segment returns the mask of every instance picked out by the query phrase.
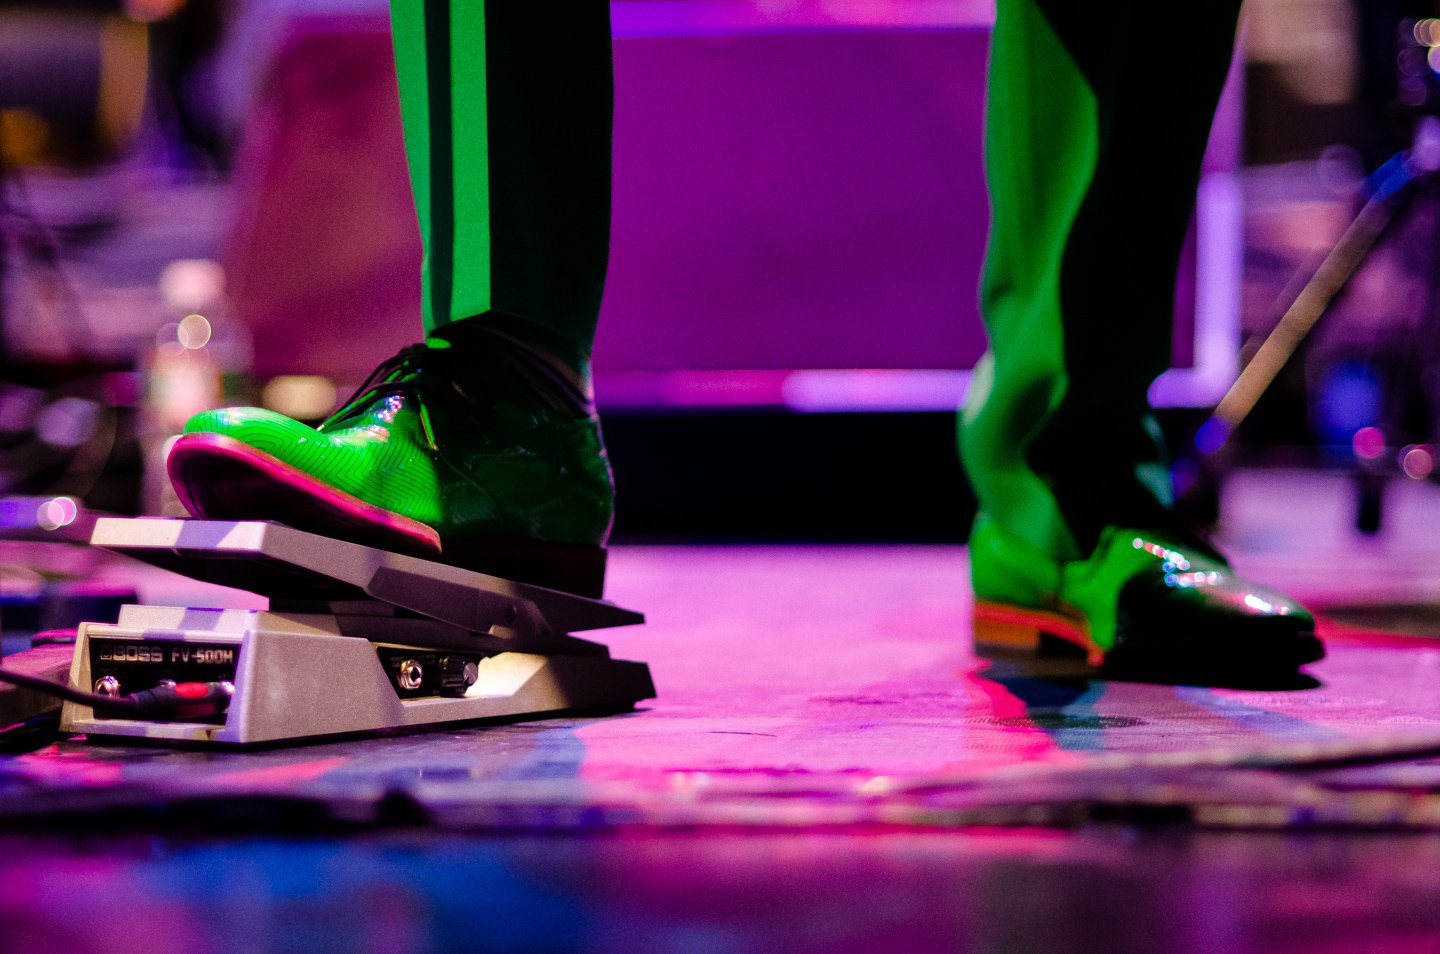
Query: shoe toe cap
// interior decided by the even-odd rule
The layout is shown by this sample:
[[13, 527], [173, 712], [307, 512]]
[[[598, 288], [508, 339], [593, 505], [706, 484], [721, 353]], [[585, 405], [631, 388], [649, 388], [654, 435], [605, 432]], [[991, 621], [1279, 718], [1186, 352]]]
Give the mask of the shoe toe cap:
[[1243, 579], [1224, 567], [1186, 575], [1143, 575], [1130, 580], [1121, 591], [1117, 609], [1116, 648], [1128, 654], [1192, 660], [1210, 660], [1214, 665], [1235, 669], [1301, 665], [1323, 657], [1323, 648], [1314, 635], [1314, 618], [1301, 604], [1278, 592]]
[[211, 433], [232, 438], [283, 458], [285, 449], [298, 443], [313, 441], [320, 433], [308, 426], [276, 412], [261, 408], [247, 407], [232, 407], [203, 412], [192, 417], [184, 427], [185, 435]]

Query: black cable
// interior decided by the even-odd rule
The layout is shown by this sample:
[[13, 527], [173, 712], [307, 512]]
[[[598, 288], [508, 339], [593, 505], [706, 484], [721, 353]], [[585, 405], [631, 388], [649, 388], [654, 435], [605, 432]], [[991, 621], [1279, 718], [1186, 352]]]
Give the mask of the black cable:
[[114, 697], [77, 689], [49, 679], [0, 668], [0, 681], [32, 689], [52, 695], [64, 700], [99, 708], [138, 711], [139, 706], [135, 700], [128, 697]]
[[124, 696], [109, 696], [82, 690], [44, 678], [0, 668], [0, 682], [6, 682], [50, 694], [62, 699], [121, 716], [139, 719], [169, 720], [207, 717], [226, 712], [234, 692], [234, 685], [228, 681], [165, 683]]

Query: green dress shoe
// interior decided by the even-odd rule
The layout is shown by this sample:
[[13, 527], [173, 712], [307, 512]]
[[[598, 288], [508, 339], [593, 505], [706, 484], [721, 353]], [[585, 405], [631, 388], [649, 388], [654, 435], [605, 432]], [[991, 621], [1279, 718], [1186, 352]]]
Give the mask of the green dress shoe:
[[517, 346], [457, 347], [411, 345], [383, 364], [338, 411], [314, 428], [263, 408], [230, 408], [202, 413], [189, 422], [167, 457], [168, 473], [182, 503], [197, 518], [274, 520], [300, 529], [440, 561], [493, 575], [596, 597], [602, 595], [607, 541], [613, 514], [613, 482], [596, 415], [583, 382]]
[[1181, 679], [1227, 674], [1288, 672], [1325, 656], [1310, 613], [1285, 595], [1239, 578], [1218, 553], [1204, 543], [1181, 534], [1109, 526], [1088, 559], [1061, 563], [1007, 534], [980, 515], [971, 534], [970, 555], [974, 593], [974, 637], [978, 647], [1037, 650], [1047, 636], [1073, 644], [1085, 651], [1090, 662], [1116, 673], [1136, 673]]

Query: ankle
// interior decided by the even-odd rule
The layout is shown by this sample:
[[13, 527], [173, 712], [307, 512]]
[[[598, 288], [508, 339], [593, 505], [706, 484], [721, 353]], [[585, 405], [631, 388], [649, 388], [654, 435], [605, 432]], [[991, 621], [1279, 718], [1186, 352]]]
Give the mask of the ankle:
[[452, 352], [457, 372], [483, 383], [488, 391], [505, 382], [524, 383], [526, 390], [558, 409], [581, 415], [594, 414], [593, 388], [588, 350], [545, 327], [525, 319], [496, 312], [489, 312], [460, 321], [452, 322], [432, 331], [425, 341], [430, 348]]

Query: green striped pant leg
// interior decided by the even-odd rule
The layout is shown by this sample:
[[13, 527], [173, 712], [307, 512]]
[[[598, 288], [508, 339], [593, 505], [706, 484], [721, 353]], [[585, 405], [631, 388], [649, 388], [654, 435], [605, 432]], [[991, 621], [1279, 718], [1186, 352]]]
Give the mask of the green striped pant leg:
[[502, 0], [392, 0], [391, 11], [407, 153], [424, 247], [423, 316], [427, 333], [443, 332], [455, 322], [475, 319], [553, 351], [573, 366], [583, 366], [591, 352], [608, 260], [613, 92], [608, 2], [599, 0], [553, 5]]
[[[1000, 0], [990, 64], [985, 160], [993, 217], [982, 278], [981, 305], [991, 348], [978, 367], [960, 423], [961, 455], [983, 514], [981, 523], [1030, 549], [1041, 563], [1087, 557], [1106, 524], [1150, 526], [1165, 518], [1171, 492], [1147, 399], [1148, 385], [1169, 365], [1175, 276], [1212, 115], [1230, 59], [1239, 0], [1162, 4], [1125, 0], [1078, 4], [1054, 0]], [[984, 569], [978, 557], [973, 567], [979, 592]]]

